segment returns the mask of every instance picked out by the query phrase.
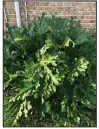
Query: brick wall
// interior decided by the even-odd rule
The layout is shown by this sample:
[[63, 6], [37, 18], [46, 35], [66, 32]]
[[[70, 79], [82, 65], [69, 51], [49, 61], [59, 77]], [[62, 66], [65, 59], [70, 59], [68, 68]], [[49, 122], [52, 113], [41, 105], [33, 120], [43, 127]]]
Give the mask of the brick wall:
[[[53, 14], [57, 16], [67, 17], [68, 18], [72, 16], [77, 16], [77, 19], [82, 21], [81, 22], [82, 26], [86, 28], [95, 28], [96, 26], [96, 2], [37, 2], [29, 1], [27, 2], [28, 18], [28, 22], [30, 23], [33, 19], [37, 19], [38, 16], [41, 16], [42, 12], [46, 12], [47, 14], [47, 16], [51, 16]], [[14, 2], [8, 1], [4, 1], [4, 7], [5, 9], [7, 22], [11, 24], [12, 25], [16, 25], [16, 17], [15, 13]], [[26, 22], [25, 4], [25, 3], [26, 2], [22, 1], [20, 3], [20, 12], [21, 16], [22, 24]], [[4, 30], [6, 30], [5, 23], [6, 22], [5, 17], [5, 13], [4, 16]]]

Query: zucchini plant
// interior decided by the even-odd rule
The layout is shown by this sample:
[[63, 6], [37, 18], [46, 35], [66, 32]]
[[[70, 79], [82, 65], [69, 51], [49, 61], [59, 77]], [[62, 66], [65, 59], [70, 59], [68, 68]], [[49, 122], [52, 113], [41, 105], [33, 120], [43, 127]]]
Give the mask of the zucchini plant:
[[94, 29], [87, 30], [82, 27], [79, 21], [72, 17], [70, 19], [52, 16], [51, 18], [46, 17], [43, 12], [42, 16], [32, 22], [32, 23], [25, 26], [21, 26], [20, 28], [6, 24], [7, 28], [7, 32], [4, 36], [4, 126], [9, 127], [17, 126], [21, 127], [40, 126], [52, 126], [56, 127], [69, 126], [96, 126], [96, 121], [93, 117], [93, 115], [95, 119], [96, 109], [96, 39], [94, 35], [95, 31]]

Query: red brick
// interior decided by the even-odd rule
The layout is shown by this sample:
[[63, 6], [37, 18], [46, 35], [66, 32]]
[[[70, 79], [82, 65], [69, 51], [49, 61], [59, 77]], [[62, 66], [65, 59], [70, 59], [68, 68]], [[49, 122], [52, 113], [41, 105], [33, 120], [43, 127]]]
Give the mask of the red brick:
[[41, 6], [40, 6], [36, 9], [40, 10], [44, 10], [45, 8]]
[[72, 4], [69, 2], [64, 2], [64, 6], [71, 7], [72, 7]]
[[7, 18], [7, 22], [10, 22], [10, 18]]
[[92, 23], [94, 24], [91, 23], [86, 25], [88, 26], [86, 27], [91, 28], [96, 28], [96, 24]]
[[90, 23], [96, 23], [96, 20], [91, 20]]
[[90, 20], [82, 20], [82, 23], [90, 23]]
[[77, 16], [76, 15], [76, 11], [66, 11], [62, 13], [65, 15]]
[[49, 6], [49, 2], [35, 2], [35, 6]]
[[96, 15], [96, 11], [91, 11], [90, 14], [92, 15]]
[[16, 22], [16, 18], [12, 18], [11, 17], [10, 22], [14, 22], [15, 23]]
[[29, 6], [28, 5], [27, 10], [35, 10], [39, 7], [33, 6]]
[[91, 15], [91, 12], [89, 11], [77, 11], [77, 15]]
[[94, 23], [90, 25], [93, 27], [96, 28], [96, 23]]
[[73, 2], [72, 1], [71, 6], [76, 6], [80, 4], [77, 2]]
[[35, 6], [36, 4], [36, 2], [30, 2], [28, 1], [26, 5], [29, 6]]
[[63, 2], [57, 2], [57, 6], [63, 6]]
[[10, 9], [14, 9], [14, 2], [10, 1], [6, 1], [8, 2], [4, 2], [6, 3], [4, 4], [6, 9], [9, 8]]
[[94, 15], [89, 15], [91, 16], [86, 16], [86, 19], [96, 19], [96, 16]]
[[6, 16], [9, 18], [16, 18], [16, 15], [14, 14], [10, 14]]
[[58, 11], [61, 12], [59, 11], [64, 11], [66, 9], [63, 7], [58, 7]]
[[33, 14], [33, 10], [29, 10], [27, 13], [29, 14], [27, 15], [32, 15]]
[[92, 11], [96, 11], [96, 7], [94, 7], [91, 5], [86, 7], [87, 9], [85, 10]]
[[76, 11], [76, 7], [65, 7], [65, 11]]
[[50, 2], [49, 5], [52, 6], [57, 6], [57, 3], [55, 2]]
[[48, 6], [49, 7], [45, 7], [46, 12], [47, 11], [51, 10], [52, 7]]
[[[76, 11], [87, 11], [85, 12], [90, 11], [88, 7], [86, 6], [83, 6], [75, 8], [78, 10]], [[78, 6], [79, 6], [79, 5], [78, 4]]]
[[96, 2], [91, 2], [91, 5], [96, 6]]
[[52, 7], [45, 7], [45, 11], [49, 11], [53, 12], [54, 11], [59, 11], [58, 8]]
[[8, 12], [8, 14], [15, 14], [15, 10], [11, 9], [9, 9]]
[[87, 18], [83, 15], [81, 16], [77, 16], [78, 19], [83, 20], [81, 19], [85, 19]]
[[[33, 2], [28, 1], [27, 4], [28, 18], [30, 19], [28, 19], [30, 22], [33, 18], [36, 19], [37, 19], [39, 15], [40, 17], [42, 14], [42, 12], [46, 12], [47, 13], [46, 16], [51, 17], [52, 14], [57, 16], [66, 17], [68, 18], [72, 16], [77, 16], [77, 19], [81, 20], [81, 23], [86, 27], [95, 27], [96, 23], [96, 3], [94, 2]], [[13, 5], [14, 5], [13, 2], [4, 2], [5, 6], [5, 7], [7, 18], [10, 24], [15, 22], [16, 18], [15, 9]], [[25, 22], [26, 16], [25, 8], [24, 3], [26, 2], [22, 1], [20, 3], [20, 10], [21, 14], [22, 24]], [[5, 23], [5, 18], [4, 21]]]

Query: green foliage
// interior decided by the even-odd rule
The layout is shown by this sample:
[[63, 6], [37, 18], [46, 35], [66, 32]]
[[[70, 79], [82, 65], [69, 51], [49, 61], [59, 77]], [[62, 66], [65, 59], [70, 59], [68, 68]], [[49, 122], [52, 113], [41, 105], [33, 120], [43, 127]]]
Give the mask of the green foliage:
[[73, 127], [84, 126], [96, 126], [96, 120], [92, 118], [93, 114], [95, 119], [96, 107], [96, 39], [94, 35], [95, 31], [93, 30], [86, 30], [81, 27], [80, 23], [73, 18], [69, 19], [58, 17], [52, 16], [50, 19], [43, 14], [37, 21], [33, 21], [33, 23], [23, 26], [19, 28], [10, 26], [7, 24], [8, 33], [4, 35], [4, 94], [5, 92], [4, 101], [4, 126], [10, 127], [13, 126], [27, 127], [34, 126], [52, 126], [56, 127], [69, 126]]

